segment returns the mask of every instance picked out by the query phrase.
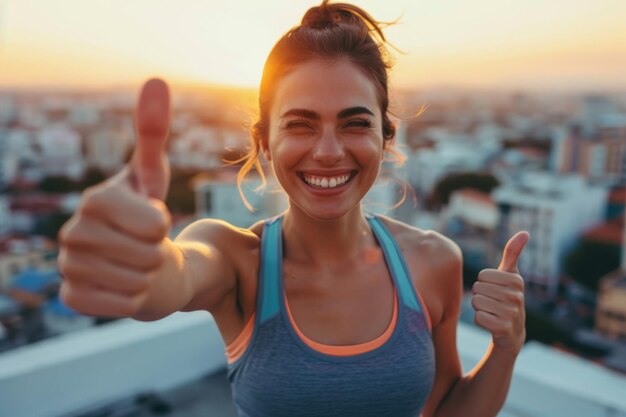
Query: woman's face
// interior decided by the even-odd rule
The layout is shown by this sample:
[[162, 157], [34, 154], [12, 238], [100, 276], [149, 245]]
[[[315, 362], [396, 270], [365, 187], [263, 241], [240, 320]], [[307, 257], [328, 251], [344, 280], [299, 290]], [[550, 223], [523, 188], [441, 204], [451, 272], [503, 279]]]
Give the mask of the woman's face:
[[299, 209], [315, 219], [326, 220], [338, 218], [346, 214], [357, 206], [373, 184], [378, 174], [383, 155], [382, 116], [374, 84], [356, 67], [347, 60], [342, 60], [331, 63], [319, 60], [313, 60], [298, 66], [278, 82], [270, 112], [269, 149], [265, 151], [266, 158], [270, 160], [276, 177], [288, 195], [292, 209]]

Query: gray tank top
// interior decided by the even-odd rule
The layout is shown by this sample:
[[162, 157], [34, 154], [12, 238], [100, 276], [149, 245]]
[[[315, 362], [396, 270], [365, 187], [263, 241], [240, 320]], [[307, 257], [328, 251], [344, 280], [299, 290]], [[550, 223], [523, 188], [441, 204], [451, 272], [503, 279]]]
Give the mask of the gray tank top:
[[394, 309], [395, 325], [383, 344], [373, 349], [356, 354], [338, 355], [322, 352], [305, 343], [290, 318], [285, 301], [282, 268], [282, 215], [266, 220], [261, 245], [261, 259], [256, 310], [251, 338], [242, 355], [228, 365], [228, 378], [231, 384], [234, 402], [240, 417], [367, 417], [371, 416], [418, 417], [431, 390], [435, 371], [434, 347], [432, 341], [430, 319], [420, 294], [415, 291], [403, 256], [391, 234], [377, 216], [367, 214], [367, 219], [382, 250], [393, 280], [396, 302]]

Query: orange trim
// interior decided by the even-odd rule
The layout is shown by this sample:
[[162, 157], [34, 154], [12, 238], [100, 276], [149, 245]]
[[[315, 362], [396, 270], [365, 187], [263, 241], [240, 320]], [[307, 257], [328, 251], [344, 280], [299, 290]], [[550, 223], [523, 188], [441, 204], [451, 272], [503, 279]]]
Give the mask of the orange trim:
[[[391, 336], [396, 325], [398, 316], [398, 300], [397, 293], [394, 291], [394, 300], [392, 318], [390, 323], [386, 330], [374, 340], [354, 345], [328, 345], [319, 343], [309, 338], [301, 332], [291, 313], [286, 296], [285, 297], [285, 303], [290, 321], [294, 329], [303, 342], [313, 349], [326, 354], [337, 356], [349, 356], [364, 353], [376, 349], [384, 344]], [[252, 337], [256, 312], [251, 316], [241, 332], [234, 341], [229, 344], [225, 349], [228, 363], [231, 364], [240, 358], [244, 353]], [[431, 325], [430, 316], [422, 300], [429, 326]]]
[[254, 322], [255, 317], [256, 313], [253, 313], [243, 329], [236, 339], [227, 346], [226, 347], [226, 351], [227, 361], [229, 364], [232, 363], [241, 357], [245, 351], [250, 341], [253, 332]]
[[394, 299], [392, 319], [386, 330], [378, 337], [370, 341], [354, 345], [328, 345], [319, 343], [310, 339], [300, 331], [292, 315], [285, 295], [285, 304], [287, 308], [287, 312], [294, 329], [302, 341], [310, 347], [315, 350], [325, 354], [337, 356], [349, 356], [364, 353], [375, 349], [383, 345], [391, 336], [396, 326], [398, 313], [398, 305], [397, 294], [394, 290]]

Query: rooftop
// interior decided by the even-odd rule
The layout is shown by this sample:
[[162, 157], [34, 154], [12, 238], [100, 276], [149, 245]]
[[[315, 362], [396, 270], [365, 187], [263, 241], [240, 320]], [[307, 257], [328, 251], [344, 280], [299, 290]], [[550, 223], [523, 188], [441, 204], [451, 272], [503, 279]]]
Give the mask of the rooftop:
[[[177, 313], [155, 322], [142, 322], [126, 319], [64, 335], [0, 354], [0, 416], [48, 417], [143, 416], [162, 414], [169, 408], [174, 417], [217, 416], [234, 416], [229, 385], [225, 377], [225, 363], [224, 346], [215, 323], [209, 312]], [[626, 379], [623, 375], [577, 357], [566, 354], [534, 342], [528, 342], [517, 360], [511, 388], [501, 417], [584, 417], [601, 416], [626, 417]], [[460, 322], [457, 335], [459, 351], [464, 371], [470, 371], [486, 352], [491, 336], [483, 330]]]

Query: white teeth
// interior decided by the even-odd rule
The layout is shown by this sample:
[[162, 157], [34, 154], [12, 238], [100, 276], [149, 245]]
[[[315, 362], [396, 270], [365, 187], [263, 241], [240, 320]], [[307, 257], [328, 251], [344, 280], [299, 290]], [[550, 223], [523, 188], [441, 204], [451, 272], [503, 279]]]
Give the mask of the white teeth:
[[344, 184], [350, 179], [350, 175], [346, 175], [342, 176], [327, 178], [329, 177], [318, 177], [303, 175], [303, 179], [310, 185], [322, 188], [333, 188]]

